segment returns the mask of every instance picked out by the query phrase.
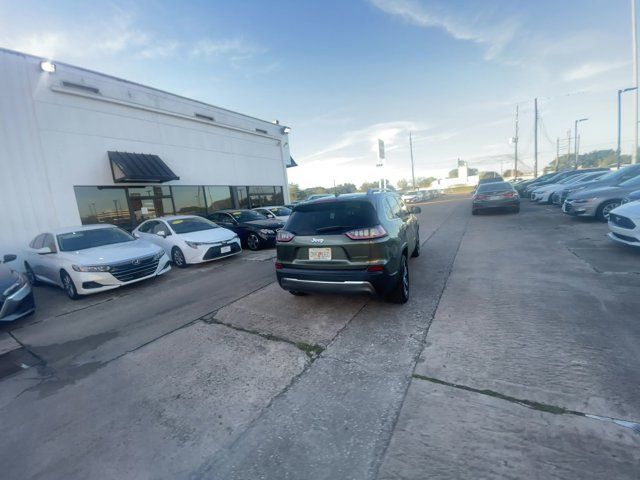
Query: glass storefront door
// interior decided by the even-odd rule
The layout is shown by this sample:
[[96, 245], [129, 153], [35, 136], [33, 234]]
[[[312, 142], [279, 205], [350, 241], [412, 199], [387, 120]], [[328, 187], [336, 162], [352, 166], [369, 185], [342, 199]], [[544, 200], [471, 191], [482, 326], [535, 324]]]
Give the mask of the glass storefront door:
[[155, 187], [128, 188], [130, 208], [136, 225], [148, 219], [174, 214], [174, 208], [169, 187], [163, 186], [153, 186]]

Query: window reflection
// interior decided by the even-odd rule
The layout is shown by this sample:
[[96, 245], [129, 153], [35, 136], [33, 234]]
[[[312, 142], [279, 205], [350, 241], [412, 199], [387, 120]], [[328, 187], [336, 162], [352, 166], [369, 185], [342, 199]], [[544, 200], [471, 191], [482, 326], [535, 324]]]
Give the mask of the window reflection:
[[117, 187], [74, 187], [78, 207], [82, 224], [86, 224], [107, 223], [116, 225], [126, 229], [132, 229], [129, 207], [127, 203], [126, 189]]
[[183, 215], [206, 215], [206, 205], [203, 188], [199, 186], [171, 186], [176, 214]]
[[233, 208], [233, 204], [231, 195], [231, 191], [229, 187], [217, 186], [208, 186], [203, 188], [205, 188], [207, 207], [210, 213], [217, 210]]

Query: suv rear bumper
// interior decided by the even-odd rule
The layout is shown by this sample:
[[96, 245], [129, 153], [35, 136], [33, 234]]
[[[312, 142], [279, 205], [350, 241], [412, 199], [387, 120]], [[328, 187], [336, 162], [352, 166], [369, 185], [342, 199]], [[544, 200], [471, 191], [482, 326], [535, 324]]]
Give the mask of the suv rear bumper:
[[284, 290], [321, 293], [366, 293], [374, 295], [383, 295], [389, 292], [396, 283], [397, 274], [390, 274], [385, 271], [371, 272], [364, 270], [321, 270], [290, 268], [284, 268], [276, 271], [277, 278], [280, 285]]

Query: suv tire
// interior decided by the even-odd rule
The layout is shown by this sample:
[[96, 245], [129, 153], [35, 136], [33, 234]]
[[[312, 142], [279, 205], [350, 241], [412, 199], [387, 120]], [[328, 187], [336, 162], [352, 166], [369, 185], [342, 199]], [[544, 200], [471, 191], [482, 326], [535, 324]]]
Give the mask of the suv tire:
[[420, 238], [419, 231], [417, 231], [416, 234], [416, 244], [411, 256], [414, 257], [414, 258], [419, 256], [420, 254]]
[[407, 303], [409, 296], [409, 273], [407, 255], [403, 254], [400, 261], [400, 266], [398, 272], [398, 278], [395, 286], [389, 295], [388, 300], [393, 303], [402, 304]]
[[255, 251], [260, 250], [261, 246], [261, 242], [258, 236], [254, 233], [250, 233], [247, 238], [247, 242], [246, 240], [247, 245], [250, 250]]

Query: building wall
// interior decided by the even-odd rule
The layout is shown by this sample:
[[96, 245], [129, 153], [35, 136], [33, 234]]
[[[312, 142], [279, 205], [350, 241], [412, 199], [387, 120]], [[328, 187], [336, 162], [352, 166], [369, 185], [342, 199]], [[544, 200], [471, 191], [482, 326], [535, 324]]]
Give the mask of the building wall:
[[[156, 154], [180, 177], [179, 181], [167, 182], [171, 185], [281, 185], [288, 200], [286, 164], [289, 158], [288, 135], [282, 133], [282, 126], [76, 67], [56, 63], [56, 73], [45, 73], [40, 68], [41, 59], [0, 49], [0, 201], [5, 218], [0, 240], [0, 251], [20, 245], [40, 231], [59, 226], [81, 224], [73, 187], [84, 185], [99, 186], [114, 185], [107, 156], [109, 150]], [[99, 93], [63, 85], [63, 81], [98, 88]], [[196, 118], [196, 113], [214, 118], [214, 122]]]

